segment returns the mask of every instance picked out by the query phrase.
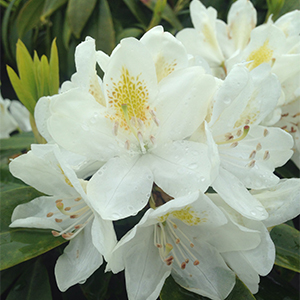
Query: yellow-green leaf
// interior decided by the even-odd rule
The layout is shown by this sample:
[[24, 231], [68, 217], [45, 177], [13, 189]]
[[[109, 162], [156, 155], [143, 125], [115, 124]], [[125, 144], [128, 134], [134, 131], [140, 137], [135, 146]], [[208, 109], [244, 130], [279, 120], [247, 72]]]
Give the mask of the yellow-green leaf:
[[49, 95], [53, 95], [58, 93], [59, 87], [59, 63], [58, 52], [56, 44], [56, 39], [54, 39], [52, 43], [50, 55], [49, 70], [50, 74], [49, 75]]
[[34, 114], [34, 109], [36, 101], [28, 90], [23, 85], [23, 84], [17, 75], [11, 67], [7, 66], [7, 72], [12, 85], [19, 99], [32, 115]]
[[41, 68], [41, 80], [43, 83], [43, 88], [44, 86], [42, 93], [38, 95], [38, 99], [44, 96], [50, 95], [48, 87], [49, 83], [49, 72], [50, 70], [48, 60], [46, 56], [44, 55], [42, 55], [40, 64]]
[[157, 0], [155, 6], [153, 13], [153, 15], [150, 23], [147, 29], [148, 30], [149, 30], [160, 23], [162, 17], [162, 13], [165, 8], [167, 1], [165, 0]]

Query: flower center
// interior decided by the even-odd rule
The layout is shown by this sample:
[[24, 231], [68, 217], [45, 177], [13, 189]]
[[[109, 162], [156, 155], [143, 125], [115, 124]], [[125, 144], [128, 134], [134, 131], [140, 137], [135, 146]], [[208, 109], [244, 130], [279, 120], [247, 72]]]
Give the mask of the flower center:
[[269, 62], [272, 58], [273, 54], [273, 50], [269, 47], [269, 40], [266, 40], [262, 46], [257, 49], [252, 51], [246, 60], [249, 62], [252, 61], [248, 66], [249, 70], [251, 70], [255, 68], [261, 64], [265, 62]]
[[181, 221], [190, 226], [194, 226], [206, 221], [208, 219], [204, 218], [200, 219], [191, 207], [187, 206], [186, 208], [168, 213], [165, 215], [158, 218], [159, 223], [155, 224], [154, 235], [154, 245], [158, 248], [160, 256], [163, 262], [169, 266], [175, 261], [181, 269], [185, 269], [188, 263], [192, 260], [194, 266], [198, 266], [199, 261], [195, 255], [191, 251], [195, 246], [193, 242], [189, 239], [187, 235], [180, 229], [176, 223], [176, 219]]

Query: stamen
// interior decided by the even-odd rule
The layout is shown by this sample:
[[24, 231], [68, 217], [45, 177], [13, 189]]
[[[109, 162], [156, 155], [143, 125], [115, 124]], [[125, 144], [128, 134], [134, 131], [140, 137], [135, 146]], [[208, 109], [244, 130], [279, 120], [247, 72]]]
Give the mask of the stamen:
[[250, 120], [248, 119], [247, 120], [246, 118], [245, 123], [247, 126], [250, 122]]
[[71, 210], [71, 207], [67, 207], [63, 210], [67, 211]]
[[54, 214], [55, 213], [49, 212], [47, 215], [47, 217], [52, 217]]
[[59, 203], [63, 201], [62, 199], [58, 199], [60, 200], [56, 200], [55, 203]]
[[181, 269], [185, 269], [186, 265], [186, 263], [184, 261], [181, 265]]
[[240, 128], [237, 132], [237, 136], [239, 137], [242, 133], [242, 130]]
[[55, 218], [55, 221], [58, 223], [60, 223], [64, 220], [56, 218]]
[[247, 125], [245, 126], [244, 126], [243, 130], [244, 130], [242, 135], [239, 137], [235, 139], [232, 139], [233, 137], [231, 133], [229, 133], [225, 134], [225, 137], [227, 140], [223, 142], [217, 142], [218, 145], [227, 144], [230, 142], [237, 142], [245, 138], [247, 135], [249, 131], [250, 127]]
[[264, 137], [266, 137], [269, 133], [270, 132], [266, 129], [264, 129]]
[[253, 168], [255, 164], [255, 160], [252, 160], [248, 165], [248, 167], [252, 168], [252, 166]]
[[119, 124], [120, 123], [116, 121], [114, 124], [113, 131], [114, 135], [117, 136], [118, 132]]
[[59, 232], [55, 231], [51, 231], [52, 235], [55, 237], [56, 237], [60, 236]]
[[255, 155], [256, 155], [256, 151], [254, 150], [253, 150], [250, 155], [249, 158], [250, 159], [254, 159]]
[[157, 117], [153, 117], [153, 119], [154, 121], [157, 126], [158, 128], [160, 124], [160, 123], [159, 119]]
[[270, 157], [270, 155], [269, 151], [265, 151], [263, 158], [263, 160], [268, 160]]
[[258, 151], [262, 149], [262, 146], [259, 142], [256, 147], [257, 152]]
[[200, 261], [199, 263], [199, 260], [195, 260], [193, 264], [194, 265], [196, 266], [199, 265]]
[[143, 129], [144, 127], [144, 123], [141, 119], [137, 118], [137, 119], [140, 129]]
[[230, 147], [231, 148], [235, 148], [238, 144], [238, 142], [235, 142], [231, 144]]
[[124, 145], [125, 149], [128, 150], [130, 149], [130, 141], [128, 140], [127, 139]]
[[154, 146], [155, 144], [155, 137], [152, 135], [150, 135], [150, 141], [151, 141]]

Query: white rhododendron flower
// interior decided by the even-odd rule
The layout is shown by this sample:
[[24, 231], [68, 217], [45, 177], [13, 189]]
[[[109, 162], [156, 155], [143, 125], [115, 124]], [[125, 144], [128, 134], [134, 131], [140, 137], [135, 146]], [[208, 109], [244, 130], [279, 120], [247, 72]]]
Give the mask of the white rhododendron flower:
[[31, 202], [17, 206], [13, 213], [11, 227], [18, 227], [52, 229], [54, 237], [61, 236], [70, 241], [69, 245], [65, 248], [64, 252], [59, 258], [55, 267], [55, 274], [58, 286], [61, 291], [65, 291], [71, 286], [77, 283], [82, 283], [103, 263], [102, 254], [107, 260], [116, 242], [116, 239], [112, 223], [101, 219], [89, 206], [89, 201], [86, 195], [86, 181], [78, 179], [74, 171], [62, 160], [60, 152], [56, 145], [32, 145], [32, 150], [25, 154], [20, 156], [12, 161], [9, 166], [12, 174], [26, 183], [49, 196], [42, 196], [32, 200]]
[[8, 109], [10, 105], [11, 101], [7, 99], [3, 99], [0, 93], [0, 138], [9, 138], [10, 135], [8, 135], [12, 132], [17, 129], [18, 125], [16, 121], [11, 114]]
[[190, 191], [200, 190], [205, 191], [212, 180], [212, 173], [216, 173], [213, 169], [219, 165], [209, 144], [210, 138], [204, 143], [192, 142], [186, 140], [204, 120], [210, 99], [215, 89], [215, 82], [212, 76], [204, 74], [204, 70], [199, 67], [183, 68], [173, 72], [158, 83], [156, 65], [153, 60], [153, 55], [144, 44], [132, 37], [121, 41], [111, 55], [107, 64], [103, 80], [103, 92], [107, 106], [100, 105], [91, 94], [79, 88], [74, 88], [55, 96], [40, 98], [36, 108], [36, 119], [38, 128], [46, 128], [55, 142], [67, 150], [83, 155], [90, 160], [107, 162], [93, 176], [88, 183], [87, 190], [92, 206], [103, 218], [115, 220], [135, 214], [146, 205], [154, 182], [173, 197], [183, 195]]
[[189, 290], [212, 299], [225, 299], [235, 284], [234, 272], [226, 264], [222, 254], [238, 253], [245, 254], [245, 261], [248, 257], [252, 264], [259, 265], [255, 260], [260, 262], [266, 260], [267, 270], [261, 273], [268, 273], [273, 265], [275, 257], [275, 248], [264, 225], [260, 222], [248, 220], [243, 226], [237, 223], [225, 214], [204, 195], [193, 193], [188, 196], [177, 198], [155, 209], [149, 209], [136, 227], [123, 237], [114, 250], [108, 266], [115, 273], [125, 269], [126, 283], [129, 299], [156, 299], [167, 276], [171, 274], [177, 283]]

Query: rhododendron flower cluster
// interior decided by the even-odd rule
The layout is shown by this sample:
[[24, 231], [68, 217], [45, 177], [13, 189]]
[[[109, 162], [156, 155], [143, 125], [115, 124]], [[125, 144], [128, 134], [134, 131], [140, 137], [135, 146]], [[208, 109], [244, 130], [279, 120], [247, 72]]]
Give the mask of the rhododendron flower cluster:
[[[55, 269], [58, 286], [62, 292], [77, 283], [83, 283], [103, 262], [103, 258], [107, 263], [106, 270], [115, 273], [125, 270], [126, 286], [129, 299], [157, 299], [167, 277], [171, 275], [178, 284], [188, 290], [212, 299], [225, 299], [234, 287], [237, 275], [253, 294], [259, 290], [259, 275], [266, 276], [272, 268], [275, 260], [275, 248], [267, 229], [299, 215], [300, 179], [281, 180], [274, 173], [275, 168], [282, 166], [292, 157], [299, 167], [299, 88], [295, 85], [300, 76], [300, 65], [294, 62], [300, 58], [299, 12], [295, 11], [283, 16], [274, 23], [270, 18], [266, 24], [256, 27], [256, 12], [250, 1], [238, 0], [230, 8], [227, 24], [216, 19], [216, 11], [212, 8], [205, 8], [199, 0], [192, 0], [190, 8], [194, 28], [184, 29], [174, 37], [160, 26], [154, 27], [140, 39], [124, 38], [109, 56], [95, 49], [95, 41], [90, 37], [77, 46], [75, 54], [76, 72], [69, 81], [63, 83], [58, 95], [40, 98], [35, 109], [35, 119], [38, 130], [48, 143], [43, 145], [32, 145], [32, 150], [10, 162], [10, 170], [13, 175], [46, 194], [16, 208], [12, 217], [11, 227], [49, 228], [54, 237], [59, 236], [71, 241], [58, 260]], [[118, 241], [114, 229], [113, 222], [139, 214], [143, 215], [139, 222]], [[96, 73], [97, 64], [104, 73], [102, 80]], [[154, 194], [154, 190], [162, 191], [160, 195]]]

